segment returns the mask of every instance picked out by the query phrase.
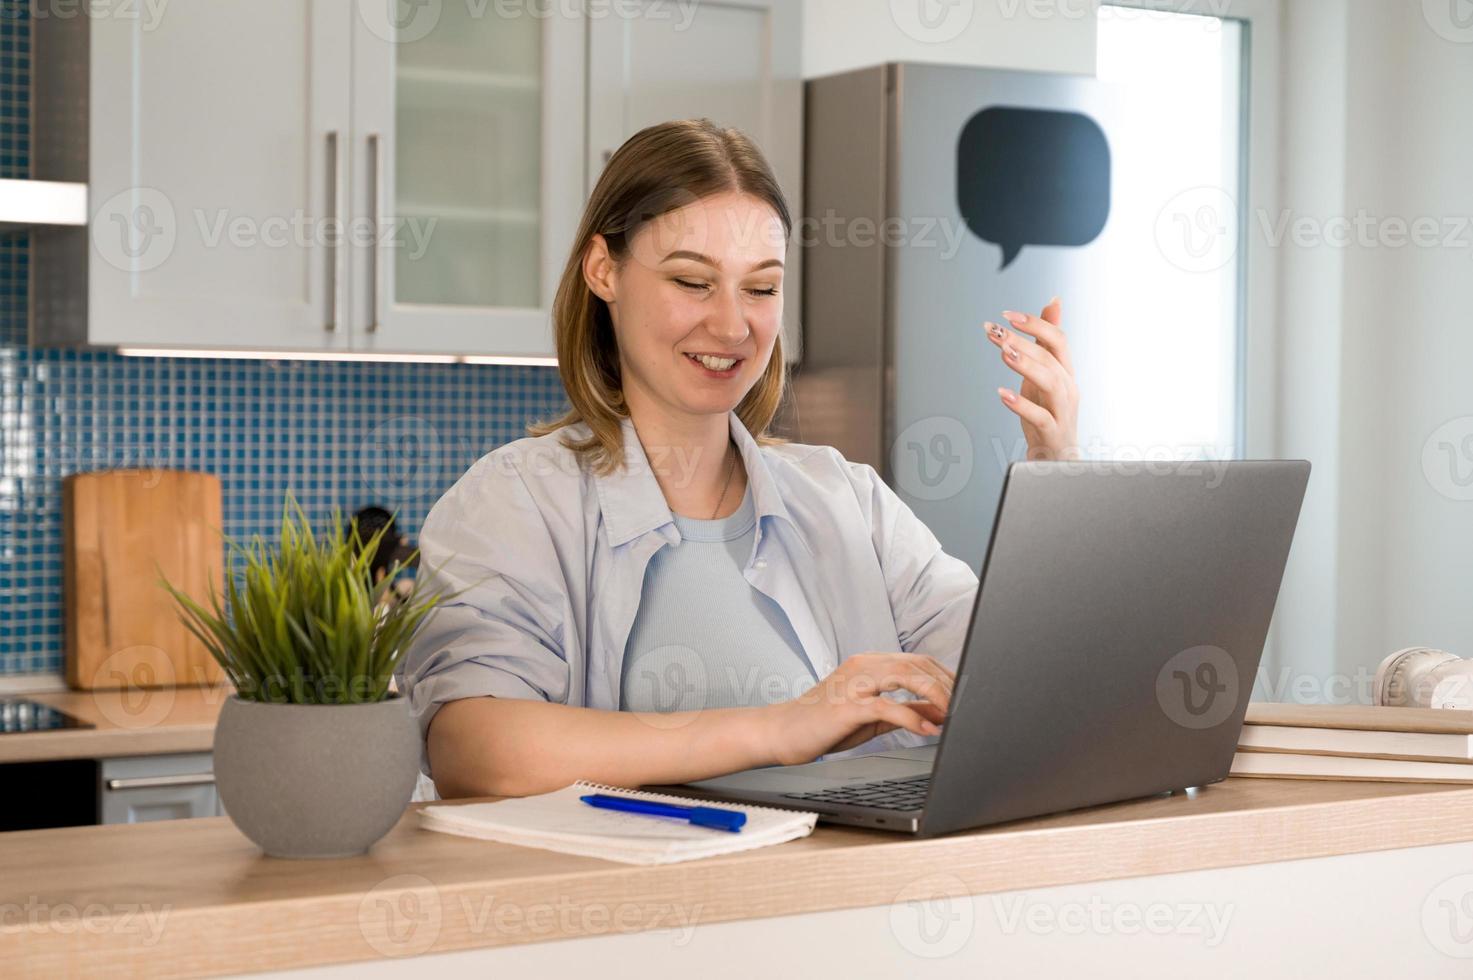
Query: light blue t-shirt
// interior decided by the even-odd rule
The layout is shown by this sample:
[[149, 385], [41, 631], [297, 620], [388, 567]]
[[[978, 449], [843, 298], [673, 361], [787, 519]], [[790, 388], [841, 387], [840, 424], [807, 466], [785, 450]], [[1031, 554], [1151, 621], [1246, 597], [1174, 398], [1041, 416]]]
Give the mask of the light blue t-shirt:
[[660, 712], [763, 705], [790, 699], [817, 683], [799, 641], [781, 607], [753, 587], [742, 574], [754, 551], [757, 517], [749, 486], [737, 511], [726, 519], [702, 520], [672, 514], [681, 542], [663, 547], [649, 560], [638, 609], [626, 646], [621, 673], [621, 710]]

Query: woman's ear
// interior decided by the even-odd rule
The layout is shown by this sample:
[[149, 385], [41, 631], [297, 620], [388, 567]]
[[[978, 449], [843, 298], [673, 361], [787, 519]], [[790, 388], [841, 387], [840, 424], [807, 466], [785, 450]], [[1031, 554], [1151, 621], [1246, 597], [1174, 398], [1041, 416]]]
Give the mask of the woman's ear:
[[614, 287], [615, 265], [603, 235], [595, 233], [592, 237], [583, 257], [582, 270], [585, 281], [591, 291], [606, 302], [612, 304], [614, 300]]

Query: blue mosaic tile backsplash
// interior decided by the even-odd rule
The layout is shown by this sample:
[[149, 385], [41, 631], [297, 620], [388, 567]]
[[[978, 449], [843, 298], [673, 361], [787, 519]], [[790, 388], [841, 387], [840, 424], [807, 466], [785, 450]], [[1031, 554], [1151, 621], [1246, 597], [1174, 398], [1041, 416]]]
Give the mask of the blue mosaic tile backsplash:
[[[372, 503], [398, 512], [401, 529], [414, 536], [433, 501], [479, 456], [522, 435], [527, 422], [564, 411], [565, 396], [554, 368], [464, 365], [127, 358], [103, 352], [35, 350], [26, 347], [28, 239], [23, 235], [0, 236], [0, 412], [4, 419], [0, 449], [0, 674], [61, 670], [63, 650], [61, 480], [72, 472], [116, 467], [166, 467], [209, 471], [223, 479], [225, 532], [236, 537], [273, 537], [284, 494], [290, 488], [312, 517], [325, 521], [335, 505], [348, 512]], [[28, 26], [8, 2], [0, 17], [0, 177], [29, 177]]]

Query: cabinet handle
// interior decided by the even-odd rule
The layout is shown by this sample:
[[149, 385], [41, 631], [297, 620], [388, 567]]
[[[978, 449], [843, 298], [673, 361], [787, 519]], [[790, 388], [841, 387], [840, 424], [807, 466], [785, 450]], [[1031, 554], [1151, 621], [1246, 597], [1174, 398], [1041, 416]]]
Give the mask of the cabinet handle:
[[155, 776], [151, 777], [113, 778], [106, 780], [106, 790], [113, 791], [191, 786], [214, 785], [213, 772], [205, 773]]
[[328, 236], [326, 256], [326, 274], [328, 299], [325, 331], [336, 331], [339, 313], [339, 268], [340, 254], [335, 232], [341, 213], [341, 188], [339, 150], [339, 134], [337, 130], [329, 130], [326, 135], [326, 166], [328, 181], [328, 214], [326, 232]]
[[371, 268], [370, 309], [366, 332], [375, 333], [379, 327], [380, 291], [383, 280], [381, 234], [380, 224], [383, 206], [384, 184], [382, 160], [381, 137], [377, 132], [367, 135], [367, 146], [373, 175], [370, 206], [371, 210], [370, 226], [374, 237], [371, 246]]

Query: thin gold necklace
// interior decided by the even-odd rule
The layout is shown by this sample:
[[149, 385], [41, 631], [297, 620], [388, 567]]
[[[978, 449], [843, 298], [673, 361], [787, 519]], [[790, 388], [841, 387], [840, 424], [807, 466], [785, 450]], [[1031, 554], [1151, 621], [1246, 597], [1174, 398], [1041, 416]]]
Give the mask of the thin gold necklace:
[[[711, 521], [716, 519], [730, 486], [734, 471], [736, 459], [734, 453], [728, 466], [726, 480], [721, 495], [711, 516]], [[732, 444], [728, 441], [728, 449]]]

